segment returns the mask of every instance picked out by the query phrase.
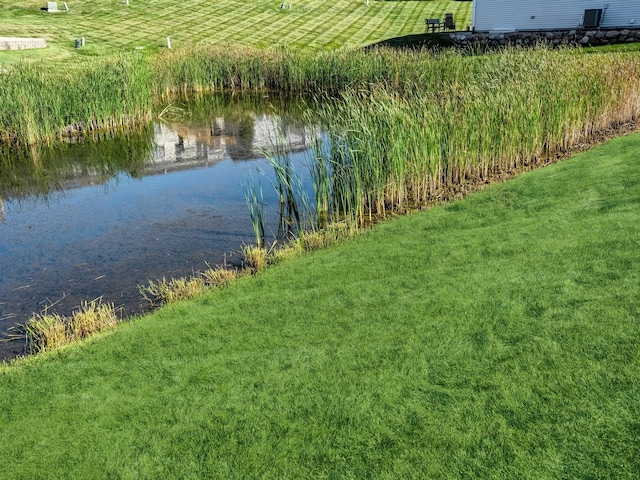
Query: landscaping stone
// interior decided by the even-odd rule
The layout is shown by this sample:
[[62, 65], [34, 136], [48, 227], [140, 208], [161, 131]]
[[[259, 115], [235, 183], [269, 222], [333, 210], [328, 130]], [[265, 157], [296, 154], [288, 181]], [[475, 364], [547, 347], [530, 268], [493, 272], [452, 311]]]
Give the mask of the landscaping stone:
[[478, 44], [498, 46], [511, 44], [520, 45], [534, 45], [538, 43], [545, 43], [552, 46], [570, 45], [591, 46], [625, 43], [640, 41], [640, 28], [634, 29], [626, 28], [622, 29], [600, 30], [579, 30], [575, 29], [569, 30], [539, 31], [495, 32], [458, 32], [452, 33], [448, 36], [456, 45], [465, 46]]

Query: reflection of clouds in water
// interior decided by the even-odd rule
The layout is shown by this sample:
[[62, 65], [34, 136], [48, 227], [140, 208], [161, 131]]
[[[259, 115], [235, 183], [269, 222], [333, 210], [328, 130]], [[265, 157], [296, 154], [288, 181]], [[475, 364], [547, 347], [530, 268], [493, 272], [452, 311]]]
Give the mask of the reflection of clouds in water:
[[163, 123], [154, 125], [154, 137], [155, 145], [151, 158], [145, 169], [147, 173], [199, 166], [206, 166], [226, 159], [241, 160], [253, 159], [261, 156], [261, 152], [273, 150], [278, 143], [284, 143], [285, 148], [292, 151], [298, 151], [309, 148], [312, 143], [312, 137], [305, 127], [298, 126], [283, 118], [267, 115], [245, 115], [238, 119], [229, 120], [223, 117], [214, 118], [206, 124], [193, 125], [181, 123]]

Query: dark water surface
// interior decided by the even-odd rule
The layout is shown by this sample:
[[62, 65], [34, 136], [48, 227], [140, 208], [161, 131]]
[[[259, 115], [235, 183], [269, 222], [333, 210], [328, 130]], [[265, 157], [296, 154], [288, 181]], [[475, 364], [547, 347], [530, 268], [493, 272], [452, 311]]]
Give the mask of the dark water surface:
[[[207, 265], [240, 264], [240, 246], [255, 242], [245, 195], [246, 184], [253, 179], [262, 183], [269, 234], [275, 236], [279, 223], [279, 210], [274, 189], [259, 170], [270, 174], [270, 167], [261, 154], [262, 149], [270, 149], [280, 136], [291, 151], [290, 157], [297, 171], [303, 174], [314, 134], [291, 114], [291, 109], [271, 99], [245, 99], [212, 97], [185, 105], [181, 104], [162, 122], [157, 122], [138, 133], [20, 151], [13, 150], [0, 153], [0, 336], [8, 333], [13, 325], [26, 322], [32, 313], [45, 309], [67, 315], [83, 302], [100, 297], [121, 307], [125, 315], [139, 313], [148, 307], [138, 290], [138, 285], [145, 285], [152, 279], [186, 276], [205, 269]], [[24, 353], [24, 341], [0, 342], [0, 358], [8, 358]]]

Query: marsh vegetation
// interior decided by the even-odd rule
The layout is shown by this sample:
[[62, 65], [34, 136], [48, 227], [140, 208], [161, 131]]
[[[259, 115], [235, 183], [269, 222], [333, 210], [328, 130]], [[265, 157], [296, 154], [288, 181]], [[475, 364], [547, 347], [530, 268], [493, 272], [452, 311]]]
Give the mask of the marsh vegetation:
[[[245, 222], [257, 244], [243, 247], [243, 260], [257, 278], [213, 266], [201, 273], [173, 273], [165, 255], [129, 253], [119, 242], [125, 234], [152, 243], [164, 234], [183, 247], [218, 227], [218, 216], [187, 217], [191, 205], [175, 208], [176, 190], [155, 186], [144, 195], [162, 197], [178, 218], [179, 236], [167, 226], [166, 210], [149, 208], [135, 195], [120, 203], [122, 214], [114, 223], [118, 242], [92, 243], [74, 228], [51, 230], [74, 238], [72, 249], [102, 252], [113, 246], [129, 277], [141, 263], [161, 270], [139, 290], [151, 305], [172, 304], [102, 335], [50, 353], [60, 345], [112, 327], [120, 304], [89, 302], [68, 316], [44, 311], [26, 323], [34, 350], [45, 354], [0, 366], [0, 434], [6, 458], [3, 477], [151, 478], [318, 477], [635, 478], [638, 471], [639, 323], [639, 136], [622, 138], [566, 162], [527, 175], [456, 202], [366, 230], [360, 227], [383, 217], [457, 197], [479, 185], [548, 163], [598, 138], [602, 131], [638, 120], [639, 58], [625, 53], [509, 49], [495, 53], [370, 50], [300, 51], [296, 48], [198, 47], [168, 51], [157, 47], [158, 40], [181, 14], [184, 33], [175, 44], [208, 36], [272, 47], [279, 39], [319, 47], [354, 39], [357, 44], [415, 29], [427, 10], [468, 8], [469, 2], [373, 2], [369, 13], [358, 3], [326, 4], [312, 0], [304, 9], [278, 12], [272, 3], [194, 3], [190, 11], [165, 1], [133, 2], [128, 12], [97, 0], [87, 0], [56, 20], [33, 22], [35, 3], [5, 9], [17, 19], [11, 32], [50, 32], [54, 39], [71, 39], [82, 26], [94, 27], [101, 42], [72, 53], [57, 44], [49, 54], [84, 59], [81, 64], [4, 65], [0, 79], [0, 129], [4, 144], [18, 145], [26, 155], [2, 161], [0, 186], [15, 199], [24, 190], [49, 200], [76, 172], [89, 172], [99, 191], [144, 175], [150, 143], [143, 126], [159, 111], [163, 127], [179, 128], [191, 111], [175, 95], [199, 97], [209, 91], [255, 92], [273, 99], [271, 90], [314, 95], [326, 103], [316, 111], [328, 133], [315, 149], [309, 172], [309, 203], [304, 209], [285, 155], [268, 164], [284, 174], [245, 195], [255, 200], [254, 221], [269, 190], [278, 210], [298, 212], [305, 227], [282, 248], [267, 247], [265, 224], [250, 222], [241, 185], [234, 217]], [[124, 129], [132, 142], [116, 142], [118, 155], [132, 160], [130, 166], [102, 157], [58, 164], [49, 160], [42, 145], [70, 137], [90, 150], [90, 135]], [[234, 130], [232, 160], [247, 159], [245, 141], [257, 131], [241, 112]], [[0, 229], [10, 231], [14, 202], [0, 195]], [[111, 47], [131, 48], [140, 42], [159, 55], [128, 53], [103, 58]], [[165, 145], [188, 164], [190, 145], [177, 137]], [[104, 272], [87, 272], [88, 281], [68, 284], [74, 290], [103, 280]], [[222, 122], [214, 121], [199, 132], [219, 140]], [[347, 244], [284, 262], [305, 252], [338, 243], [357, 233]], [[35, 255], [35, 273], [61, 279]], [[26, 239], [40, 223], [25, 220], [17, 229]], [[6, 282], [7, 258], [18, 259], [5, 245], [2, 283]], [[77, 202], [96, 208], [101, 197], [94, 194]], [[215, 18], [225, 28], [211, 29], [204, 18]], [[258, 18], [272, 27], [251, 32]], [[140, 212], [151, 218], [151, 226], [135, 220]], [[199, 153], [219, 147], [200, 142]], [[74, 279], [87, 267], [73, 264]], [[32, 283], [19, 287], [35, 296]], [[130, 39], [111, 32], [134, 31]]]
[[41, 68], [28, 64], [15, 65], [1, 79], [0, 129], [5, 143], [36, 151], [38, 143], [53, 143], [66, 137], [77, 138], [106, 130], [137, 130], [136, 124], [147, 125], [155, 110], [164, 122], [175, 123], [191, 112], [181, 107], [179, 97], [201, 97], [208, 92], [267, 95], [312, 96], [314, 117], [326, 132], [326, 141], [317, 144], [307, 174], [313, 188], [310, 193], [300, 187], [299, 172], [293, 172], [286, 156], [275, 151], [270, 160], [276, 181], [271, 185], [250, 185], [245, 192], [257, 248], [245, 247], [245, 264], [256, 271], [271, 261], [260, 249], [267, 246], [261, 197], [266, 186], [279, 196], [281, 225], [277, 237], [289, 232], [301, 238], [306, 227], [310, 234], [333, 224], [347, 224], [350, 231], [391, 214], [419, 209], [448, 198], [454, 198], [487, 182], [547, 163], [592, 140], [606, 130], [636, 120], [640, 112], [640, 58], [625, 52], [588, 53], [575, 49], [509, 49], [479, 56], [466, 51], [421, 51], [381, 49], [347, 49], [315, 52], [285, 48], [263, 49], [196, 46], [188, 49], [165, 50], [150, 58], [136, 53], [94, 60], [70, 70]]

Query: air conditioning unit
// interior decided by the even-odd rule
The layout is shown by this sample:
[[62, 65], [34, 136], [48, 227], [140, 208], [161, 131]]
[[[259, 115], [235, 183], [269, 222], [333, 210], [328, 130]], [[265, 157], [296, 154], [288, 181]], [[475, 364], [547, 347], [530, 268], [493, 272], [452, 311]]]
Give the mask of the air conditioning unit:
[[584, 11], [583, 26], [585, 28], [599, 28], [602, 17], [603, 9], [587, 9]]

